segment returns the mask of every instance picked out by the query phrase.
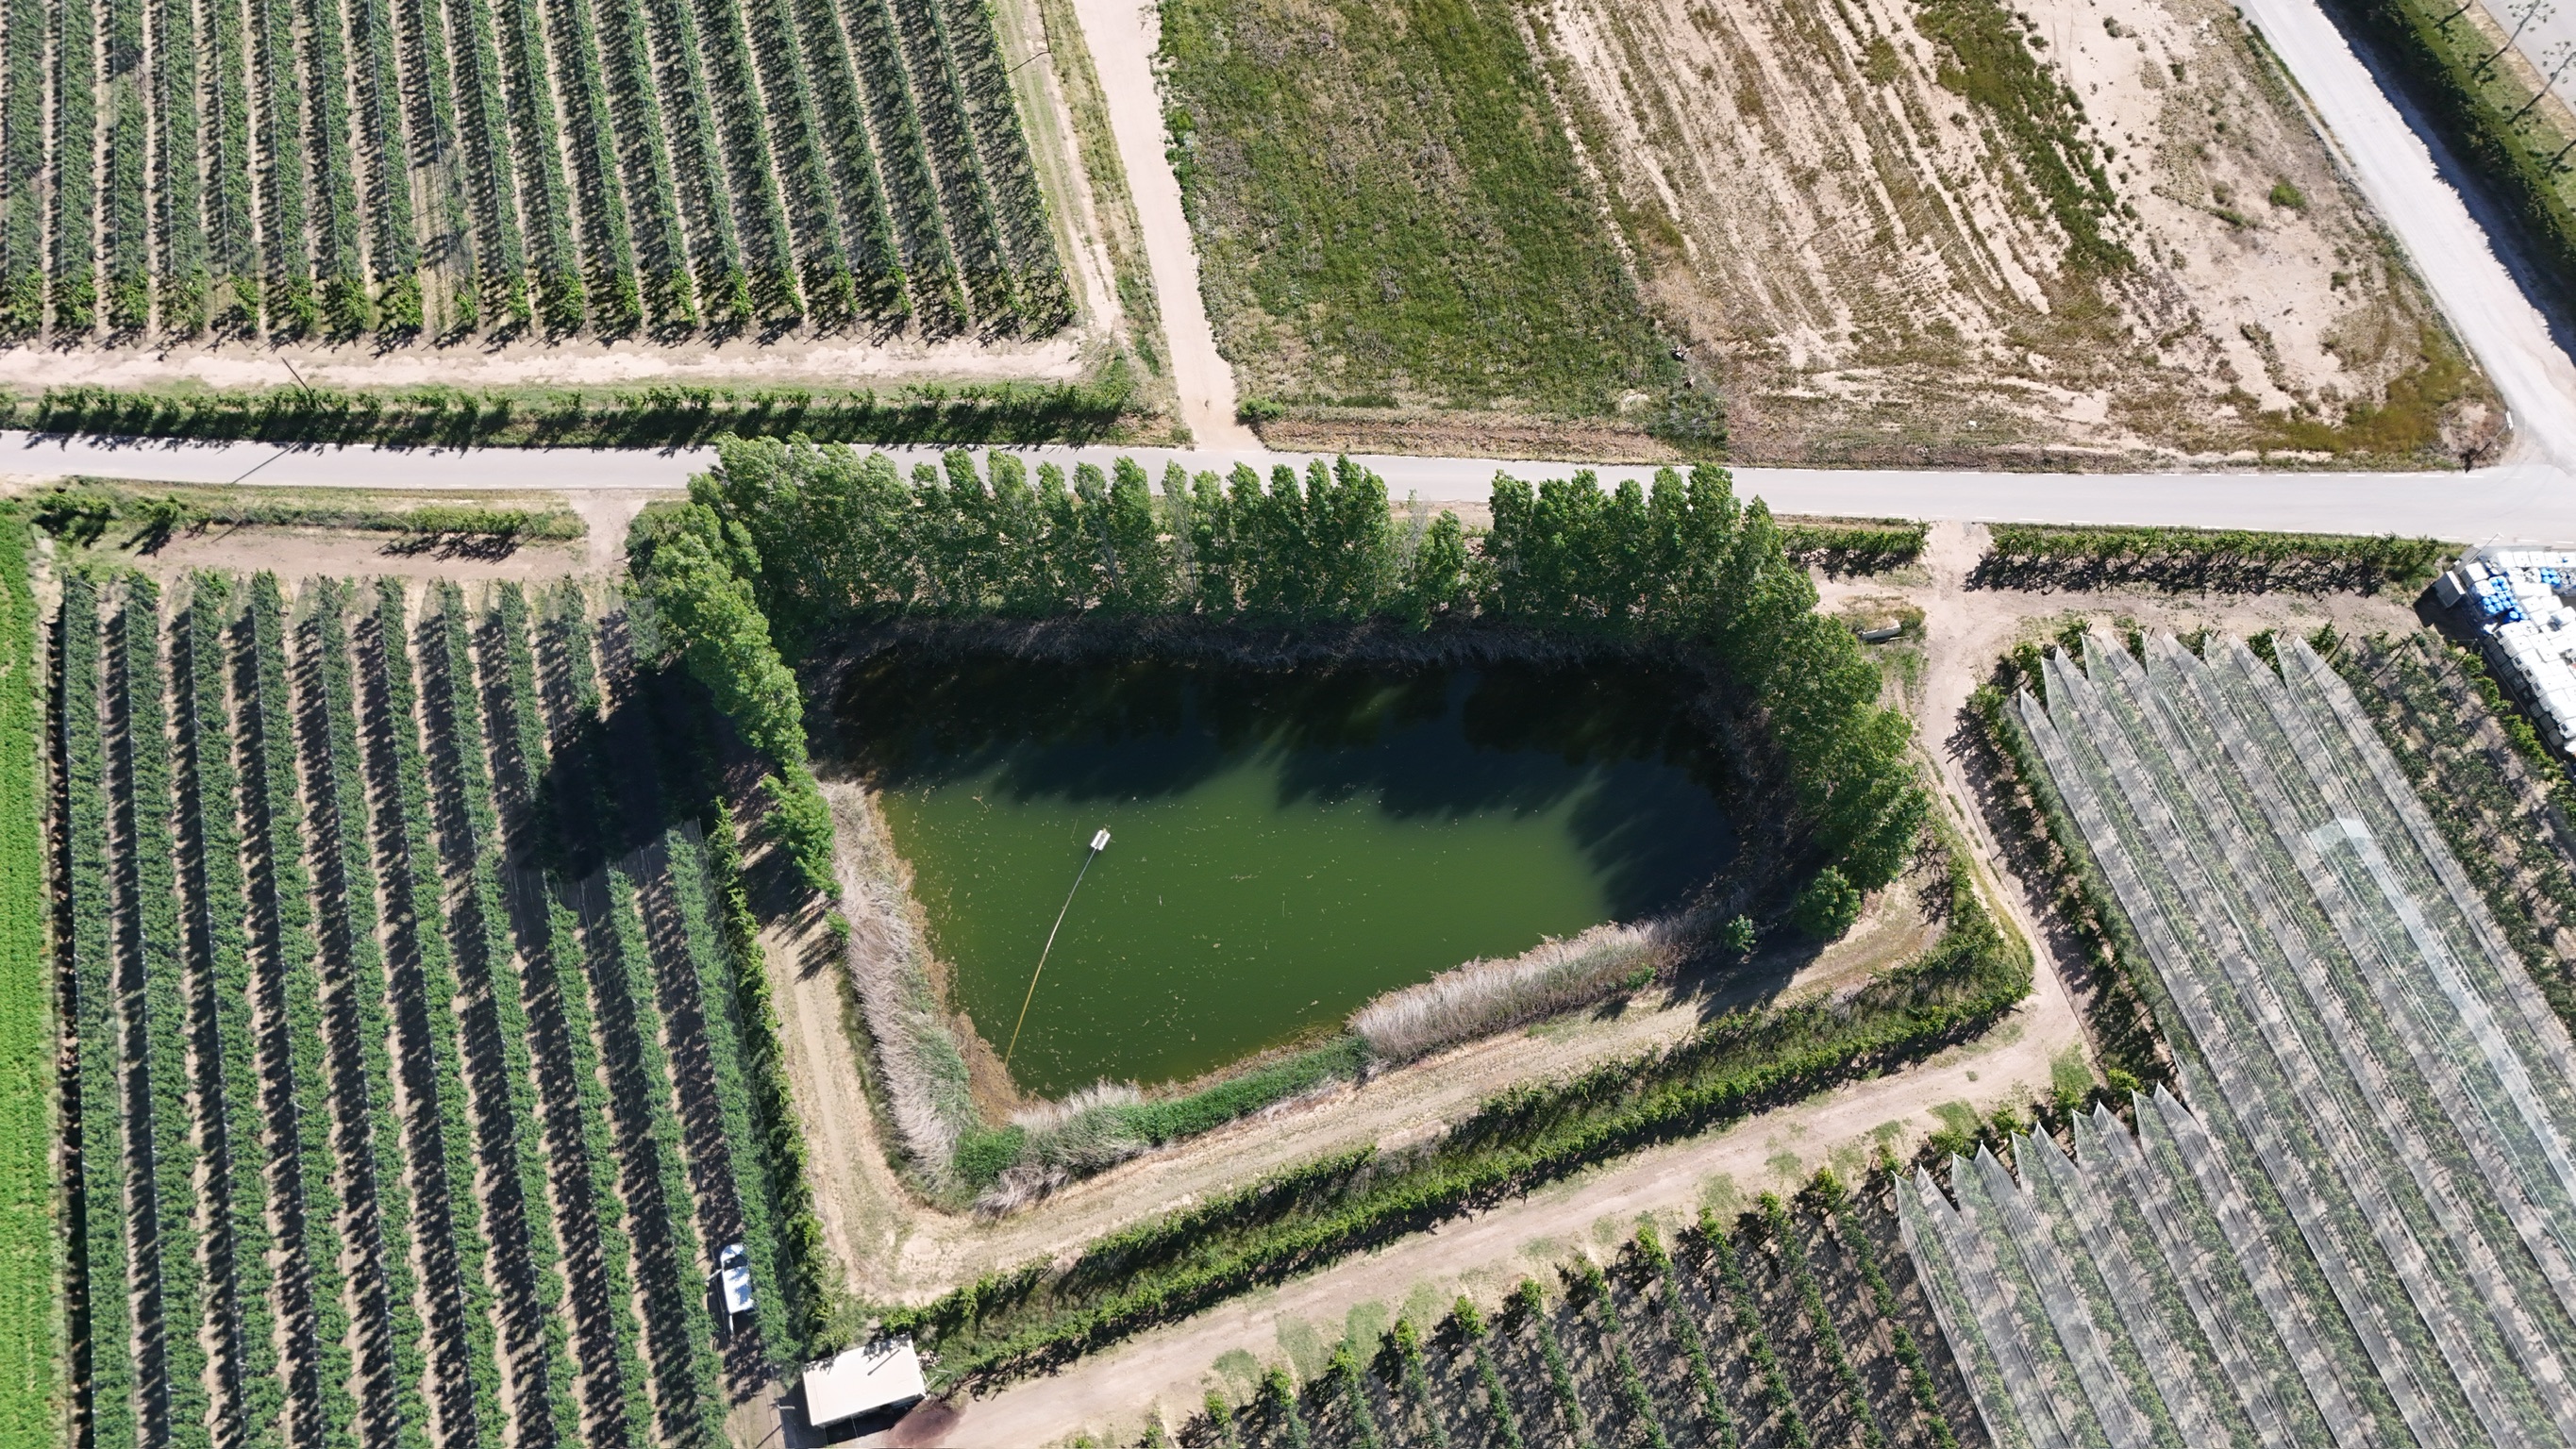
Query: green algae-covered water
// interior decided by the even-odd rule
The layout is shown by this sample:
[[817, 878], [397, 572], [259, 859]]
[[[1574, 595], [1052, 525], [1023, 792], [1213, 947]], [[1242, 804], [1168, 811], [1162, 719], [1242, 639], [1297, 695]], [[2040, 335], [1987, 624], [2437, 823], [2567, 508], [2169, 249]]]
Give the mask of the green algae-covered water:
[[841, 729], [878, 784], [895, 845], [911, 864], [939, 955], [953, 965], [955, 999], [998, 1051], [1008, 1043], [1042, 947], [1100, 827], [1113, 839], [1084, 877], [1045, 965], [1010, 1067], [1022, 1089], [1051, 1096], [1107, 1078], [1151, 1083], [1183, 1079], [1306, 1033], [1331, 1030], [1367, 998], [1477, 956], [1507, 955], [1601, 922], [1668, 910], [1710, 879], [1732, 850], [1733, 834], [1717, 798], [1715, 753], [1684, 720], [1685, 680], [1629, 665], [1617, 672], [1531, 667], [1271, 673], [1157, 662], [1079, 665], [897, 654], [877, 658], [841, 698]]

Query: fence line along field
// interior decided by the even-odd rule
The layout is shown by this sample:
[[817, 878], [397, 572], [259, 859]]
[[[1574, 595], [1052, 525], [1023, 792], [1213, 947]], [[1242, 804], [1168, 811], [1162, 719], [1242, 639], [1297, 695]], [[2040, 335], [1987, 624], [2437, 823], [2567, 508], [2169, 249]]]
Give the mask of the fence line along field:
[[590, 337], [665, 341], [807, 334], [1029, 337], [1057, 332], [1073, 309], [988, 0], [209, 0], [20, 0], [0, 11], [0, 338], [68, 343], [209, 338], [435, 340]]
[[[693, 698], [645, 664], [624, 606], [566, 582], [532, 596], [507, 584], [472, 606], [461, 590], [198, 574], [164, 594], [140, 573], [74, 566], [61, 574], [48, 747], [67, 1029], [73, 1413], [89, 1444], [427, 1446], [721, 1444], [727, 1408], [804, 1355], [821, 1295], [804, 1245], [802, 1168], [780, 1123], [773, 1015], [747, 963], [732, 834]], [[746, 1249], [756, 1311], [730, 1322], [708, 1290], [717, 1258], [733, 1243]]]

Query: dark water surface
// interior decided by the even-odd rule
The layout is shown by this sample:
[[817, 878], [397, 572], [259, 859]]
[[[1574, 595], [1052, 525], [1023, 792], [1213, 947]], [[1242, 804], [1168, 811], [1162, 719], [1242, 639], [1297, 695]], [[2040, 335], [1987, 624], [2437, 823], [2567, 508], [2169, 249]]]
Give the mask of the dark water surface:
[[957, 1002], [998, 1050], [1008, 1043], [1042, 947], [1099, 827], [1114, 838], [1083, 880], [1045, 965], [1011, 1068], [1024, 1089], [1053, 1096], [1105, 1077], [1149, 1083], [1181, 1079], [1341, 1019], [1369, 997], [1477, 956], [1507, 955], [1603, 921], [1669, 909], [1711, 878], [1734, 848], [1715, 749], [1685, 721], [1688, 678], [1640, 666], [1262, 672], [1164, 662], [1064, 664], [896, 653], [873, 660], [841, 696], [841, 729], [879, 785], [895, 845], [911, 864], [939, 954], [954, 965]]

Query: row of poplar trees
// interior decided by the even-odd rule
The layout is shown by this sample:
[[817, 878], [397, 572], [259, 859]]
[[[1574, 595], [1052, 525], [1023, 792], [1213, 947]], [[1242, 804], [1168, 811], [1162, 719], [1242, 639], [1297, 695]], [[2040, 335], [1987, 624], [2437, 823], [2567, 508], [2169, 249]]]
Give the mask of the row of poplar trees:
[[1387, 627], [1468, 628], [1495, 624], [1677, 642], [1704, 652], [1778, 753], [1820, 854], [1863, 890], [1899, 871], [1928, 808], [1907, 755], [1910, 722], [1879, 704], [1880, 675], [1846, 627], [1815, 612], [1816, 590], [1760, 501], [1738, 502], [1725, 469], [1705, 466], [1604, 489], [1589, 472], [1538, 484], [1497, 476], [1490, 528], [1471, 538], [1454, 515], [1398, 517], [1380, 477], [1351, 462], [1190, 474], [1173, 464], [1156, 485], [1135, 462], [1030, 469], [1015, 455], [953, 452], [906, 475], [887, 456], [796, 441], [725, 439], [716, 469], [692, 479], [688, 504], [646, 513], [629, 538], [630, 566], [693, 672], [778, 768], [779, 826], [818, 885], [828, 889], [829, 824], [811, 787], [793, 661], [848, 625], [905, 613], [953, 617], [1183, 614], [1280, 626], [1387, 620]]

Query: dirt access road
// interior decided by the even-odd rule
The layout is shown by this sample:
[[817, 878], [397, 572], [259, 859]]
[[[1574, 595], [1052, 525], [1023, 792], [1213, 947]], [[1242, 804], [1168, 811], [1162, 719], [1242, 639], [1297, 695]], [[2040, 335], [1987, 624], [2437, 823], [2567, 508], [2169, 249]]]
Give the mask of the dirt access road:
[[1258, 451], [1262, 444], [1236, 417], [1237, 397], [1232, 369], [1218, 351], [1199, 287], [1199, 262], [1177, 182], [1166, 155], [1166, 130], [1152, 60], [1159, 39], [1159, 12], [1151, 0], [1074, 0], [1073, 7], [1105, 96], [1119, 157], [1128, 177], [1161, 318], [1172, 354], [1172, 373], [1179, 394], [1181, 417], [1200, 447], [1229, 451]]

